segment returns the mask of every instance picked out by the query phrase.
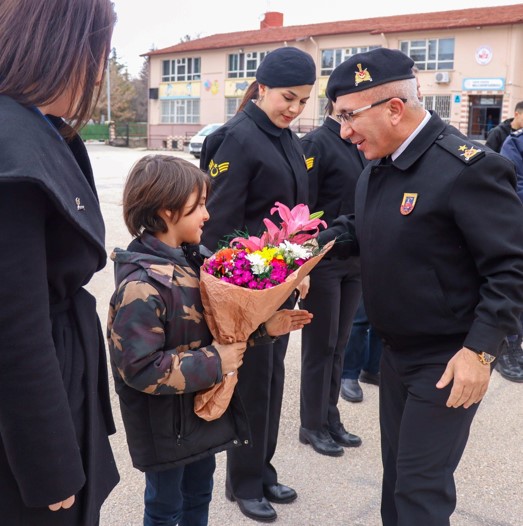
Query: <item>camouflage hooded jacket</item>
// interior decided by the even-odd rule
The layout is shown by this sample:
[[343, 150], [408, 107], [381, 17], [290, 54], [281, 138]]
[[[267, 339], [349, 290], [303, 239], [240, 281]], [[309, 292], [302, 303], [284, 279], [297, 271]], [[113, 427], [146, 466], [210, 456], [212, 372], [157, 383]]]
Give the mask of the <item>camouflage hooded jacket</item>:
[[203, 318], [198, 275], [203, 256], [209, 255], [204, 247], [186, 246], [179, 248], [170, 247], [145, 232], [139, 239], [135, 239], [126, 250], [116, 249], [111, 256], [115, 266], [116, 289], [110, 301], [107, 334], [115, 387], [118, 394], [130, 452], [134, 466], [144, 471], [170, 468], [175, 464], [186, 463], [248, 440], [248, 431], [240, 401], [236, 394], [228, 411], [218, 420], [207, 422], [196, 416], [193, 409], [194, 393], [221, 381], [221, 361], [216, 349], [211, 345], [212, 337]]

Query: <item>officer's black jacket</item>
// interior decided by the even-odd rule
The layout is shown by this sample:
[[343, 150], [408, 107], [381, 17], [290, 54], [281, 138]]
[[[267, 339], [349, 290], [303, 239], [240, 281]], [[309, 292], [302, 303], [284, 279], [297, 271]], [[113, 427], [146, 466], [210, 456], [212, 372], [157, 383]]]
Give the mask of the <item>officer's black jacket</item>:
[[279, 128], [272, 123], [264, 112], [251, 101], [244, 109], [205, 139], [201, 154], [200, 167], [211, 175], [213, 182], [207, 205], [210, 216], [203, 233], [203, 243], [212, 250], [227, 236], [239, 230], [246, 231], [251, 235], [259, 235], [264, 228], [263, 219], [270, 218], [270, 211], [276, 202], [281, 202], [291, 208], [300, 203], [308, 204], [308, 194], [307, 174], [304, 155], [299, 140], [291, 130]]
[[321, 211], [325, 212], [322, 218], [329, 225], [340, 215], [354, 213], [354, 196], [357, 179], [368, 162], [352, 143], [341, 138], [340, 133], [340, 124], [329, 116], [323, 124], [306, 135], [300, 140], [305, 152], [308, 170], [309, 192], [309, 206], [312, 212]]
[[[501, 156], [469, 141], [433, 114], [429, 122], [401, 155], [392, 164], [374, 163], [366, 167], [357, 183], [355, 217], [342, 216], [319, 238], [322, 243], [355, 227], [357, 242], [340, 244], [342, 253], [350, 245], [360, 253], [363, 293], [369, 321], [387, 340], [397, 342], [401, 348], [436, 337], [463, 334], [464, 346], [496, 355], [505, 336], [518, 333], [519, 314], [523, 308], [523, 208], [515, 192], [515, 176], [512, 164]], [[415, 194], [416, 200], [411, 212], [403, 216], [400, 210], [407, 193]]]

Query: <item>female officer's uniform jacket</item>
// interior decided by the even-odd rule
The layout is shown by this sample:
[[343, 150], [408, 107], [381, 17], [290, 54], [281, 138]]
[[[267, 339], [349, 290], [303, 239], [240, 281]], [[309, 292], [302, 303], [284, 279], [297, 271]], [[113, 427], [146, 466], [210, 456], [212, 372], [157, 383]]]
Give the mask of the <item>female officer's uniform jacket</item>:
[[263, 111], [250, 101], [245, 108], [217, 130], [206, 138], [201, 153], [200, 167], [210, 174], [213, 179], [212, 191], [209, 196], [207, 206], [211, 217], [206, 225], [203, 236], [203, 243], [213, 250], [220, 241], [237, 230], [248, 231], [249, 235], [259, 235], [263, 229], [263, 219], [268, 217], [275, 202], [281, 202], [291, 208], [300, 203], [307, 203], [308, 192], [307, 173], [302, 149], [298, 139], [289, 129], [281, 129], [274, 125]]
[[[200, 166], [212, 176], [212, 188], [207, 203], [210, 219], [206, 224], [202, 238], [205, 245], [213, 249], [228, 236], [239, 230], [254, 235], [259, 235], [264, 228], [263, 219], [270, 216], [270, 211], [276, 202], [280, 202], [291, 208], [300, 203], [307, 204], [308, 192], [307, 173], [303, 151], [297, 137], [288, 129], [281, 129], [272, 123], [265, 113], [250, 100], [245, 108], [217, 130], [206, 138], [202, 149]], [[245, 404], [253, 440], [252, 448], [231, 449], [228, 454], [227, 471], [227, 483], [233, 495], [239, 498], [250, 499], [263, 497], [262, 486], [278, 483], [276, 470], [270, 463], [276, 447], [284, 381], [284, 361], [288, 336], [284, 336], [274, 343], [259, 349], [255, 352], [246, 351], [236, 388]], [[293, 301], [288, 301], [286, 307], [293, 308]]]
[[[474, 143], [443, 122], [435, 113], [403, 153], [392, 164], [381, 161], [367, 166], [359, 179], [356, 192], [355, 233], [361, 259], [363, 294], [370, 322], [393, 348], [403, 348], [429, 341], [436, 336], [446, 337], [463, 335], [463, 346], [497, 356], [505, 335], [517, 333], [519, 312], [523, 309], [523, 208], [515, 192], [515, 176], [511, 163], [499, 155]], [[335, 226], [319, 236], [322, 242], [349, 231], [354, 220], [346, 216], [336, 221]], [[341, 243], [337, 249], [340, 253], [348, 250], [350, 243]]]

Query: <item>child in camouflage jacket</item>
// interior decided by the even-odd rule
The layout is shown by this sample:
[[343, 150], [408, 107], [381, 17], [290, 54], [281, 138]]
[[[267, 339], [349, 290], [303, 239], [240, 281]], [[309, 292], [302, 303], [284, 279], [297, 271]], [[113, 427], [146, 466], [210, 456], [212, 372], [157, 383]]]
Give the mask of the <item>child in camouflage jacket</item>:
[[[235, 393], [228, 409], [221, 418], [211, 421], [200, 419], [194, 412], [194, 394], [219, 382], [224, 374], [234, 374], [241, 365], [246, 342], [222, 345], [213, 340], [204, 319], [199, 287], [199, 267], [210, 253], [199, 243], [204, 223], [209, 217], [205, 204], [209, 183], [208, 176], [189, 162], [172, 156], [155, 155], [142, 158], [131, 170], [124, 188], [123, 203], [124, 219], [129, 231], [135, 238], [126, 250], [115, 249], [110, 258], [114, 261], [116, 289], [111, 299], [107, 331], [111, 364], [130, 453], [134, 466], [146, 474], [144, 526], [155, 526], [161, 524], [206, 525], [212, 493], [215, 453], [231, 447], [250, 444], [249, 429], [239, 396]], [[299, 328], [310, 321], [311, 315], [297, 310], [279, 312], [252, 336], [254, 343], [265, 343], [269, 338], [289, 332], [291, 326]]]

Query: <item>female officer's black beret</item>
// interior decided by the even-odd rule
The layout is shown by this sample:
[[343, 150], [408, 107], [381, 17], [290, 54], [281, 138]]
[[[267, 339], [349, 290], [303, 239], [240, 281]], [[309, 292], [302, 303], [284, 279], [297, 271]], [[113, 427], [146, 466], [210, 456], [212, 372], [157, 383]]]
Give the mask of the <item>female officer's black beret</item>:
[[282, 47], [272, 51], [265, 56], [256, 72], [256, 80], [261, 84], [271, 87], [283, 87], [307, 85], [313, 85], [316, 79], [316, 70], [314, 61], [309, 54], [294, 47]]
[[378, 48], [367, 52], [355, 54], [335, 68], [328, 80], [326, 91], [328, 98], [335, 102], [338, 96], [365, 90], [378, 85], [400, 80], [415, 78], [413, 71], [414, 61], [409, 57], [399, 50], [383, 48]]

